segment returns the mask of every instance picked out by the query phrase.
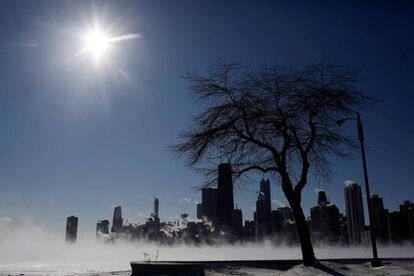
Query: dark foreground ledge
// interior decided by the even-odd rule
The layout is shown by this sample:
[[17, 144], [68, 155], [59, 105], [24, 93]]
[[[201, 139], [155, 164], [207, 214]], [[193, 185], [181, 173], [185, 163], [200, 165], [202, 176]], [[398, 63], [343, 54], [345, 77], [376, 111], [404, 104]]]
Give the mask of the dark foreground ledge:
[[184, 262], [131, 262], [132, 276], [145, 276], [166, 275], [199, 276], [205, 276], [204, 269], [204, 263]]
[[[284, 271], [289, 269], [294, 266], [302, 263], [302, 260], [298, 259], [288, 259], [284, 260], [237, 260], [215, 261], [209, 261], [191, 262], [187, 261], [167, 262], [131, 262], [132, 276], [148, 276], [163, 275], [204, 276], [204, 269], [219, 269], [229, 267], [240, 266], [256, 268], [263, 268], [276, 269], [280, 271]], [[357, 264], [368, 263], [372, 260], [369, 258], [340, 258], [338, 259], [319, 259], [318, 262], [331, 262], [343, 264]], [[382, 258], [383, 264], [386, 266], [388, 262], [397, 261], [414, 261], [414, 258]], [[321, 263], [317, 263], [313, 266], [323, 270], [323, 266]], [[329, 272], [325, 267], [324, 271]]]

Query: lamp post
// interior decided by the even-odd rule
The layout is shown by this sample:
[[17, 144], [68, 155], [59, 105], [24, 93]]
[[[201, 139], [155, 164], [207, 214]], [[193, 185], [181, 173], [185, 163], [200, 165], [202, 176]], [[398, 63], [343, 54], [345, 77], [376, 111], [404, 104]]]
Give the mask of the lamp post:
[[340, 126], [347, 120], [353, 120], [357, 121], [358, 138], [360, 142], [361, 153], [362, 157], [364, 176], [365, 184], [365, 188], [367, 196], [368, 214], [369, 216], [371, 240], [373, 254], [373, 258], [370, 264], [374, 267], [382, 266], [382, 261], [378, 257], [377, 253], [376, 238], [376, 234], [375, 227], [373, 223], [373, 217], [371, 204], [368, 175], [366, 160], [364, 142], [364, 137], [363, 128], [359, 112], [357, 112], [357, 118], [352, 117], [341, 119], [336, 121], [337, 125]]

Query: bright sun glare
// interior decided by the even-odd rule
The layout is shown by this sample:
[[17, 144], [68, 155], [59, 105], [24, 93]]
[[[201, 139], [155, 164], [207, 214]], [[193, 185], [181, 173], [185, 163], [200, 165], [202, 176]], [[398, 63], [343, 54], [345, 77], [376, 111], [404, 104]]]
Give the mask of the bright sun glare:
[[79, 37], [81, 40], [81, 48], [66, 60], [69, 61], [82, 57], [88, 56], [92, 61], [96, 65], [100, 65], [97, 67], [101, 67], [103, 60], [108, 61], [108, 56], [112, 50], [116, 50], [119, 55], [119, 47], [115, 47], [116, 44], [139, 38], [141, 35], [136, 33], [132, 33], [116, 34], [110, 32], [108, 28], [106, 28], [96, 23], [91, 26], [84, 28], [85, 31], [80, 33]]
[[107, 35], [102, 31], [98, 29], [95, 29], [95, 30], [89, 33], [85, 36], [85, 51], [87, 52], [93, 57], [94, 61], [98, 63], [104, 56], [109, 48], [110, 40], [109, 36]]

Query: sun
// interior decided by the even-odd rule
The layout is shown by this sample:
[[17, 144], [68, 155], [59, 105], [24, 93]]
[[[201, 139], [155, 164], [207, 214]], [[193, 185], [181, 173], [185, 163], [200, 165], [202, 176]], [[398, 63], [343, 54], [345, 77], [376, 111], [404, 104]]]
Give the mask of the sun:
[[79, 44], [79, 49], [66, 59], [65, 63], [80, 59], [88, 58], [97, 68], [106, 67], [105, 65], [110, 65], [122, 51], [121, 43], [129, 41], [142, 37], [141, 35], [136, 33], [123, 33], [119, 34], [112, 32], [116, 28], [99, 24], [97, 19], [93, 19], [95, 23], [81, 26], [74, 32]]
[[92, 31], [87, 33], [84, 38], [85, 42], [85, 46], [84, 49], [93, 59], [96, 63], [98, 63], [104, 58], [107, 53], [108, 52], [111, 40], [110, 36], [103, 31], [98, 28], [96, 28]]

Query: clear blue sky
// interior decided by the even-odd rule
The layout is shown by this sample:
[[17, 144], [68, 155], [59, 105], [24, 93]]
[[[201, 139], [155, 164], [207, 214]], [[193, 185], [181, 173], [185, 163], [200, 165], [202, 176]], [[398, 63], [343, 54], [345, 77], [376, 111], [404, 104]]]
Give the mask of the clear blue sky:
[[[187, 72], [201, 71], [221, 59], [242, 61], [247, 67], [276, 64], [304, 64], [319, 61], [323, 56], [334, 62], [352, 66], [361, 72], [360, 88], [380, 102], [362, 111], [368, 147], [367, 157], [372, 191], [383, 196], [386, 208], [397, 209], [399, 203], [406, 199], [414, 200], [413, 170], [414, 114], [412, 81], [414, 77], [414, 3], [397, 1], [360, 3], [347, 1], [302, 2], [280, 1], [184, 1], [1, 1], [0, 14], [0, 215], [20, 219], [33, 218], [56, 229], [63, 229], [66, 215], [74, 214], [80, 217], [80, 227], [92, 230], [97, 219], [112, 218], [112, 206], [122, 204], [125, 218], [137, 219], [139, 212], [150, 213], [152, 206], [152, 194], [160, 198], [160, 214], [163, 220], [186, 211], [195, 216], [195, 205], [179, 199], [200, 200], [201, 195], [191, 188], [201, 183], [201, 177], [189, 170], [168, 151], [167, 145], [176, 142], [176, 134], [190, 125], [190, 115], [200, 111], [189, 95], [188, 83], [180, 77]], [[142, 34], [140, 38], [116, 44], [117, 48], [108, 55], [107, 65], [98, 67], [85, 59], [67, 60], [80, 48], [77, 36], [94, 16], [104, 25], [114, 26], [117, 34], [133, 33]], [[305, 191], [303, 206], [307, 211], [316, 201], [315, 188], [326, 188], [329, 198], [343, 211], [344, 206], [343, 189], [345, 179], [363, 182], [360, 158], [334, 165], [335, 176], [327, 183], [310, 183]], [[251, 219], [258, 182], [236, 190], [236, 203], [243, 208], [244, 216]], [[279, 186], [272, 184], [272, 197], [286, 203]]]

